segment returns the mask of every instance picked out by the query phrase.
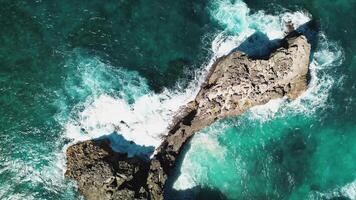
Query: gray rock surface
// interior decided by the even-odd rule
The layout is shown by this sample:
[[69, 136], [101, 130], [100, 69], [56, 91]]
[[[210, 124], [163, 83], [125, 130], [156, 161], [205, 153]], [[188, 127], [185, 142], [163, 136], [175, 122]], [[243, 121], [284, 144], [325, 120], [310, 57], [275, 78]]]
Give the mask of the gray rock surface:
[[[134, 158], [128, 158], [124, 155], [112, 152], [107, 142], [102, 145], [94, 145], [92, 140], [71, 146], [67, 151], [68, 167], [66, 175], [77, 180], [80, 192], [88, 199], [127, 199], [144, 198], [157, 200], [163, 198], [163, 189], [170, 171], [175, 165], [177, 159], [184, 145], [194, 133], [220, 119], [241, 114], [253, 106], [264, 104], [273, 99], [280, 98], [286, 96], [292, 100], [298, 97], [307, 87], [307, 77], [311, 47], [306, 38], [296, 32], [291, 32], [281, 43], [281, 47], [271, 54], [269, 59], [252, 59], [240, 52], [234, 52], [217, 60], [212, 67], [195, 100], [187, 104], [183, 110], [175, 117], [167, 135], [161, 144], [156, 150], [156, 154], [151, 160], [149, 164]], [[109, 186], [114, 179], [116, 180], [115, 187]], [[126, 178], [121, 178], [120, 172], [124, 174]], [[120, 160], [123, 164], [117, 164]]]
[[136, 157], [128, 158], [127, 154], [123, 154], [115, 152], [111, 149], [109, 140], [105, 139], [101, 139], [97, 140], [92, 140], [78, 143], [69, 147], [66, 152], [67, 158], [67, 170], [64, 176], [77, 180], [79, 191], [87, 200], [106, 199], [117, 199], [121, 200], [134, 199], [146, 199], [148, 198], [146, 190], [141, 183], [146, 181], [149, 164], [148, 162]]

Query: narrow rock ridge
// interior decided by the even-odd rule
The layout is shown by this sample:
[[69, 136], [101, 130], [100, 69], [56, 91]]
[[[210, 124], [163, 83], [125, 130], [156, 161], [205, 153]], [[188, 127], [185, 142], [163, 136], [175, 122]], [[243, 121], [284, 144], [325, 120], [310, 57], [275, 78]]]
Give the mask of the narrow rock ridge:
[[[170, 171], [175, 165], [177, 159], [184, 145], [194, 133], [220, 119], [241, 114], [253, 106], [264, 104], [273, 99], [287, 97], [292, 100], [296, 99], [307, 87], [307, 77], [311, 47], [304, 35], [292, 31], [281, 43], [281, 47], [271, 54], [269, 59], [251, 59], [246, 55], [240, 52], [234, 52], [217, 60], [208, 73], [206, 80], [194, 101], [188, 103], [182, 111], [175, 117], [167, 135], [161, 144], [156, 150], [156, 154], [149, 163], [136, 158], [129, 158], [125, 155], [113, 152], [110, 148], [107, 141], [89, 141], [73, 145], [67, 149], [67, 176], [78, 181], [80, 192], [88, 199], [151, 199], [156, 200], [164, 198], [163, 190]], [[116, 179], [115, 189], [107, 189], [109, 183]], [[122, 174], [129, 178], [123, 179]], [[88, 144], [93, 145], [88, 150]]]

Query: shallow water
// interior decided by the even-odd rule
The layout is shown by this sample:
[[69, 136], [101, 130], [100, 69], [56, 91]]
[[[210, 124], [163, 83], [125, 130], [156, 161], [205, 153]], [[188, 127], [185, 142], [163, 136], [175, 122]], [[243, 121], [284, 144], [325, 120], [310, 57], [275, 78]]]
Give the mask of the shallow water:
[[[356, 199], [356, 118], [356, 83], [355, 30], [356, 20], [353, 14], [356, 4], [353, 0], [324, 1], [320, 0], [308, 1], [297, 0], [287, 1], [246, 0], [186, 1], [108, 1], [104, 3], [94, 0], [89, 2], [63, 1], [13, 1], [1, 0], [0, 5], [0, 114], [0, 199], [80, 199], [73, 183], [63, 178], [65, 167], [64, 151], [66, 147], [74, 142], [110, 134], [120, 126], [119, 134], [127, 140], [132, 140], [142, 147], [125, 142], [119, 137], [115, 137], [115, 149], [136, 154], [150, 154], [164, 133], [171, 116], [183, 105], [194, 97], [206, 71], [215, 58], [228, 53], [256, 31], [269, 40], [283, 37], [283, 21], [289, 19], [297, 25], [301, 25], [311, 19], [315, 19], [320, 27], [317, 33], [305, 32], [313, 36], [313, 56], [311, 66], [311, 78], [308, 91], [296, 101], [277, 100], [252, 109], [241, 116], [223, 120], [203, 130], [192, 139], [185, 151], [170, 183], [167, 194], [185, 190], [174, 197], [188, 198], [204, 198], [193, 188], [202, 187], [218, 191], [228, 199], [331, 199], [335, 198]], [[265, 40], [253, 40], [247, 46], [250, 51], [263, 52]], [[129, 126], [123, 126], [120, 121], [124, 121]], [[253, 49], [254, 45], [262, 48]]]

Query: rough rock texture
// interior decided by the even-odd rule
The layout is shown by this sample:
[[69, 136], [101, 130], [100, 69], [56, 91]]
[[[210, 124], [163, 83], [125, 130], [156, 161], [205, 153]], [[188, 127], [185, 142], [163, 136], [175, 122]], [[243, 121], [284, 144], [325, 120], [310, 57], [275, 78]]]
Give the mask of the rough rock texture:
[[79, 190], [88, 200], [105, 199], [120, 199], [124, 200], [131, 199], [148, 199], [146, 188], [143, 188], [141, 183], [146, 181], [149, 163], [135, 157], [133, 158], [128, 158], [126, 154], [117, 153], [113, 151], [110, 146], [109, 140], [105, 139], [98, 140], [86, 141], [70, 146], [67, 150], [67, 169], [65, 176], [77, 180]]
[[[70, 147], [67, 152], [68, 162], [67, 176], [78, 180], [80, 192], [88, 199], [131, 199], [136, 198], [163, 199], [163, 189], [170, 171], [174, 166], [177, 158], [186, 142], [194, 133], [220, 119], [241, 114], [253, 106], [264, 104], [270, 100], [286, 96], [292, 100], [298, 97], [307, 87], [307, 76], [311, 46], [305, 37], [293, 31], [281, 43], [281, 47], [271, 54], [268, 60], [251, 59], [240, 52], [235, 52], [218, 59], [212, 67], [205, 82], [194, 101], [190, 102], [175, 118], [167, 136], [156, 150], [156, 155], [151, 159], [148, 170], [146, 164], [135, 159], [131, 159], [111, 151], [106, 147], [83, 147], [83, 144], [92, 144], [92, 141], [77, 145]], [[117, 190], [108, 194], [107, 183], [113, 178], [122, 177], [116, 174], [123, 169], [127, 178], [121, 185], [122, 178], [119, 178]], [[118, 165], [119, 160], [126, 164]]]

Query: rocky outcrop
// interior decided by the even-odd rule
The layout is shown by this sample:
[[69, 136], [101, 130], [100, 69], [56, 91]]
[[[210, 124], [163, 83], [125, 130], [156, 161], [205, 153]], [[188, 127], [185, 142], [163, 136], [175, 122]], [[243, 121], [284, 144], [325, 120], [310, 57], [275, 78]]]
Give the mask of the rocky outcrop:
[[88, 200], [105, 199], [116, 199], [120, 200], [135, 199], [147, 199], [148, 195], [145, 187], [141, 183], [146, 182], [149, 166], [148, 162], [136, 157], [130, 158], [125, 154], [115, 152], [111, 149], [109, 139], [100, 139], [98, 140], [94, 140], [82, 142], [71, 146], [67, 149], [67, 169], [65, 176], [77, 180], [79, 190]]
[[[156, 150], [156, 154], [151, 160], [149, 164], [114, 152], [107, 148], [110, 145], [94, 145], [94, 140], [74, 145], [67, 150], [68, 166], [67, 176], [78, 180], [79, 189], [87, 199], [132, 199], [136, 198], [163, 199], [163, 189], [170, 171], [175, 165], [177, 159], [184, 145], [194, 133], [220, 119], [241, 114], [253, 106], [264, 104], [273, 99], [280, 98], [286, 96], [292, 100], [298, 97], [307, 88], [307, 79], [310, 51], [311, 47], [306, 38], [296, 32], [291, 32], [281, 43], [281, 47], [271, 54], [269, 59], [252, 59], [240, 52], [234, 52], [217, 60], [211, 69], [195, 100], [191, 102], [175, 117], [167, 135], [161, 144]], [[107, 189], [107, 183], [120, 177], [121, 171], [128, 179], [119, 178], [116, 189]], [[88, 149], [88, 144], [93, 146]], [[117, 164], [120, 160], [123, 164]]]

